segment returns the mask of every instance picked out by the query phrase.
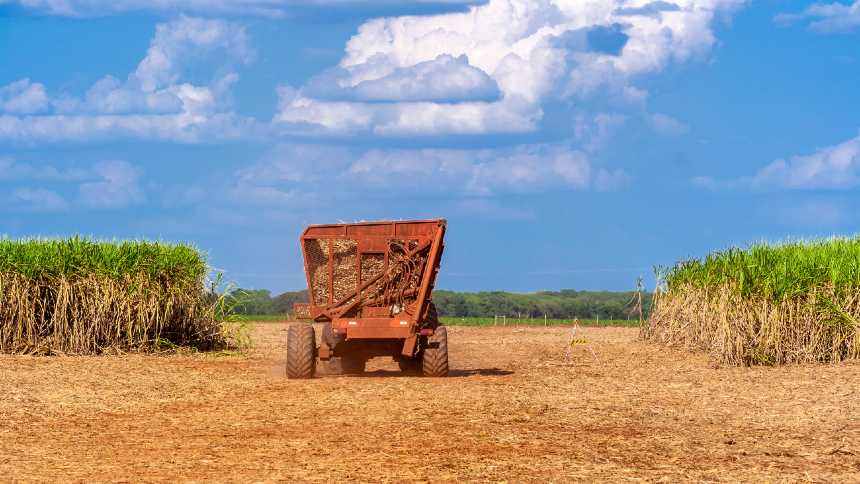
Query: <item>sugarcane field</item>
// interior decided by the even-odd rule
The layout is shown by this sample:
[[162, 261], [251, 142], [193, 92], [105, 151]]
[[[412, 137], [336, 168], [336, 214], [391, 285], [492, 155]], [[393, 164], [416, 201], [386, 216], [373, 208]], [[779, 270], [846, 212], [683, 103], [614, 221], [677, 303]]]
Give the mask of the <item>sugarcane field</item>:
[[523, 482], [860, 483], [860, 57], [860, 0], [192, 0], [0, 0], [0, 483]]
[[[648, 318], [626, 326], [619, 321], [602, 326], [576, 321], [543, 325], [538, 321], [473, 326], [433, 321], [448, 337], [445, 374], [423, 374], [395, 347], [373, 346], [376, 356], [343, 345], [359, 345], [364, 332], [350, 337], [355, 323], [374, 324], [378, 319], [363, 319], [360, 312], [380, 305], [387, 287], [398, 294], [425, 274], [434, 243], [395, 244], [379, 255], [391, 263], [373, 267], [372, 277], [345, 274], [346, 282], [328, 279], [339, 271], [308, 270], [310, 285], [325, 301], [350, 300], [357, 312], [346, 312], [346, 338], [327, 348], [318, 323], [295, 321], [234, 321], [222, 314], [224, 300], [202, 287], [202, 257], [191, 247], [141, 243], [116, 244], [75, 239], [64, 241], [4, 241], [2, 283], [2, 429], [0, 473], [13, 481], [188, 480], [242, 481], [373, 480], [550, 480], [843, 481], [860, 475], [860, 432], [855, 397], [860, 386], [859, 333], [852, 314], [860, 243], [857, 239], [757, 247], [714, 254], [704, 261], [685, 261], [672, 268]], [[780, 262], [786, 257], [796, 257], [795, 270], [748, 282], [759, 289], [745, 296], [726, 274], [752, 259]], [[343, 239], [314, 239], [307, 261], [334, 265], [344, 260], [361, 272], [361, 249], [379, 247], [360, 236], [348, 255], [337, 257]], [[321, 226], [328, 233], [429, 230], [440, 245], [445, 221]], [[290, 374], [296, 327], [310, 328], [312, 340], [312, 374]], [[320, 308], [306, 304], [296, 308], [334, 322], [321, 326], [336, 334], [340, 325]], [[418, 275], [395, 263], [395, 254], [416, 255]], [[754, 307], [724, 328], [718, 315], [743, 310], [746, 300]], [[373, 343], [386, 335], [409, 335], [376, 326]], [[805, 270], [825, 275], [819, 280], [797, 277]], [[420, 336], [415, 353], [433, 351]], [[774, 303], [765, 320], [755, 308]], [[360, 368], [345, 363], [361, 356]], [[826, 297], [832, 306], [810, 301]], [[302, 237], [316, 236], [312, 225]], [[775, 286], [792, 293], [774, 294]]]

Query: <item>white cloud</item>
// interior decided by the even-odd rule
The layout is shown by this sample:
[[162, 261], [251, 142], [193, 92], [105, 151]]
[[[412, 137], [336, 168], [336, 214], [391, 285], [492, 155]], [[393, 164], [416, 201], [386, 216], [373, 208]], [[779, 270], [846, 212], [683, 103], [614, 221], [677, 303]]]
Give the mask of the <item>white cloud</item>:
[[860, 182], [860, 132], [858, 136], [837, 145], [820, 149], [812, 154], [792, 157], [788, 160], [776, 160], [759, 171], [750, 181], [754, 187], [773, 187], [793, 189], [844, 189], [856, 187]]
[[303, 132], [317, 133], [321, 130], [328, 134], [348, 134], [368, 131], [381, 136], [440, 135], [451, 133], [466, 134], [479, 134], [487, 132], [526, 132], [534, 130], [542, 114], [538, 107], [524, 103], [516, 99], [499, 103], [465, 102], [452, 104], [427, 102], [372, 103], [341, 101], [325, 101], [304, 96], [302, 92], [283, 86], [279, 89], [280, 101], [280, 111], [275, 118], [275, 123], [289, 123], [288, 132], [299, 133]]
[[0, 139], [28, 142], [75, 141], [86, 141], [124, 138], [156, 139], [190, 143], [200, 142], [204, 140], [222, 140], [252, 135], [258, 127], [254, 122], [239, 117], [231, 113], [220, 113], [206, 116], [190, 113], [163, 115], [154, 114], [138, 115], [56, 115], [25, 117], [0, 115]]
[[627, 123], [628, 117], [624, 115], [612, 113], [598, 113], [594, 115], [588, 115], [582, 113], [575, 115], [574, 124], [574, 137], [584, 146], [587, 151], [596, 151], [603, 147], [612, 137], [618, 131]]
[[[221, 20], [181, 17], [168, 23], [159, 24], [146, 55], [124, 82], [108, 75], [98, 81], [80, 98], [64, 94], [48, 99], [42, 84], [32, 84], [26, 79], [0, 88], [0, 139], [29, 142], [36, 141], [83, 140], [128, 137], [194, 142], [208, 137], [227, 138], [239, 136], [255, 129], [255, 123], [224, 109], [225, 97], [230, 87], [239, 77], [234, 71], [216, 76], [208, 85], [179, 83], [185, 67], [203, 59], [217, 57], [219, 66], [223, 69], [236, 62], [249, 62], [254, 57], [243, 28]], [[3, 92], [20, 93], [4, 103]], [[21, 93], [27, 93], [27, 102], [21, 101]]]
[[[319, 81], [303, 89], [282, 88], [280, 110], [275, 120], [299, 129], [338, 133], [367, 132], [383, 135], [425, 135], [531, 131], [538, 128], [543, 104], [559, 97], [574, 98], [591, 95], [599, 88], [608, 88], [641, 100], [643, 92], [630, 84], [637, 75], [659, 71], [672, 61], [682, 61], [707, 52], [715, 40], [710, 26], [717, 11], [739, 7], [744, 0], [680, 0], [670, 5], [654, 5], [636, 0], [607, 0], [591, 2], [490, 0], [487, 4], [470, 8], [468, 12], [428, 16], [411, 16], [377, 19], [366, 22], [348, 42], [336, 76], [322, 77], [334, 91], [374, 85], [385, 86], [392, 94], [381, 99], [406, 102], [357, 102], [370, 99], [356, 96], [349, 102], [324, 98]], [[498, 86], [500, 99], [475, 101], [473, 89], [483, 72]], [[437, 92], [434, 80], [444, 77], [447, 71], [455, 81], [445, 85], [444, 94]], [[421, 75], [425, 67], [433, 65], [433, 76]], [[414, 96], [422, 92], [429, 94], [418, 102]], [[395, 86], [408, 86], [406, 93]]]
[[15, 207], [29, 211], [42, 212], [59, 212], [68, 210], [70, 205], [61, 195], [48, 189], [40, 188], [21, 187], [14, 190], [9, 198], [8, 203]]
[[76, 207], [107, 209], [122, 208], [145, 201], [146, 195], [142, 185], [142, 171], [127, 161], [119, 160], [111, 160], [88, 164], [77, 164], [66, 166], [48, 163], [25, 163], [6, 157], [0, 157], [0, 189], [8, 193], [6, 197], [0, 196], [0, 201], [5, 200], [11, 208], [46, 212], [63, 211]]
[[667, 136], [680, 136], [689, 132], [689, 127], [682, 122], [668, 115], [661, 113], [655, 113], [650, 116], [653, 129], [659, 134]]
[[[80, 17], [99, 16], [140, 11], [151, 11], [167, 13], [178, 12], [192, 12], [200, 14], [235, 14], [249, 16], [259, 16], [282, 17], [297, 7], [343, 7], [367, 5], [387, 5], [398, 6], [405, 2], [397, 0], [225, 0], [0, 0], [0, 5], [7, 3], [15, 4], [51, 15]], [[475, 3], [475, 0], [410, 0], [414, 4], [448, 4], [455, 5]]]
[[795, 156], [787, 160], [781, 159], [772, 162], [759, 170], [755, 175], [726, 180], [707, 176], [694, 177], [691, 181], [693, 185], [703, 189], [715, 191], [725, 189], [776, 189], [799, 190], [842, 190], [860, 187], [860, 131], [858, 136], [836, 145], [819, 149], [812, 154]]
[[383, 101], [430, 101], [445, 102], [495, 100], [501, 95], [496, 84], [484, 71], [470, 65], [465, 55], [458, 57], [443, 54], [434, 59], [418, 63], [408, 67], [395, 67], [387, 57], [381, 56], [377, 59], [372, 59], [358, 69], [369, 73], [363, 75], [341, 68], [335, 68], [312, 80], [304, 90], [311, 97], [328, 100], [350, 100], [376, 102]]
[[276, 146], [259, 162], [238, 171], [235, 175], [236, 181], [229, 191], [231, 197], [235, 202], [271, 206], [287, 206], [294, 207], [299, 204], [312, 204], [320, 192], [325, 192], [320, 188], [330, 186], [333, 180], [344, 168], [352, 155], [348, 149], [328, 145], [293, 144]]
[[616, 191], [625, 188], [633, 182], [633, 177], [621, 169], [616, 169], [614, 170], [599, 170], [595, 176], [593, 184], [596, 189], [600, 191]]
[[239, 183], [262, 185], [268, 182], [286, 182], [298, 184], [315, 184], [322, 181], [332, 173], [336, 174], [348, 164], [354, 156], [349, 149], [330, 145], [300, 144], [287, 144], [277, 146], [264, 156], [260, 163], [238, 170], [237, 177]]
[[86, 206], [94, 208], [120, 208], [139, 203], [146, 199], [139, 183], [142, 171], [124, 160], [111, 160], [98, 163], [93, 167], [93, 171], [99, 180], [84, 183], [79, 186], [79, 196], [82, 203]]
[[29, 79], [25, 78], [0, 87], [0, 111], [26, 114], [40, 111], [46, 108], [48, 104], [48, 100], [44, 85], [37, 83], [32, 83]]
[[69, 182], [86, 179], [87, 175], [86, 170], [77, 167], [65, 168], [58, 168], [49, 164], [44, 163], [39, 165], [19, 162], [9, 157], [0, 157], [0, 181], [22, 181], [20, 180], [33, 181]]
[[180, 77], [182, 64], [203, 53], [216, 52], [220, 55], [226, 54], [234, 56], [244, 62], [249, 62], [253, 57], [244, 28], [222, 20], [193, 18], [183, 16], [169, 23], [159, 24], [146, 56], [139, 64], [133, 75], [144, 92], [152, 92], [165, 87], [175, 85]]
[[586, 155], [565, 145], [523, 145], [507, 148], [469, 150], [461, 149], [375, 149], [360, 151], [322, 145], [284, 145], [277, 148], [257, 164], [239, 171], [233, 191], [235, 199], [269, 205], [298, 203], [310, 196], [325, 196], [321, 186], [331, 187], [341, 194], [361, 194], [371, 191], [379, 196], [402, 196], [405, 192], [413, 196], [417, 193], [459, 198], [492, 196], [500, 194], [527, 193], [557, 190], [615, 189], [627, 183], [630, 177], [621, 170], [612, 171], [594, 168]]
[[776, 16], [775, 20], [782, 24], [791, 24], [800, 21], [809, 20], [809, 26], [812, 30], [829, 33], [840, 32], [848, 32], [860, 28], [860, 0], [855, 0], [853, 4], [837, 3], [815, 3], [806, 8], [802, 13], [788, 14], [784, 13]]

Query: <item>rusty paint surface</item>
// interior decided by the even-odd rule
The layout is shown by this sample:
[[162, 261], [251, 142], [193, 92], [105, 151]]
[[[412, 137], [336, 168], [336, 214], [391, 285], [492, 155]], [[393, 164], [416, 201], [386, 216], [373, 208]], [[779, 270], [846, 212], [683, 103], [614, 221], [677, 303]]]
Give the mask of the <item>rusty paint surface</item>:
[[336, 334], [345, 335], [345, 340], [365, 340], [396, 339], [414, 342], [418, 337], [432, 334], [436, 321], [428, 317], [428, 308], [439, 267], [444, 246], [443, 241], [447, 223], [444, 219], [412, 221], [389, 221], [346, 224], [314, 225], [307, 227], [300, 237], [300, 246], [303, 252], [309, 299], [308, 304], [298, 304], [293, 308], [298, 317], [320, 322], [330, 322]]

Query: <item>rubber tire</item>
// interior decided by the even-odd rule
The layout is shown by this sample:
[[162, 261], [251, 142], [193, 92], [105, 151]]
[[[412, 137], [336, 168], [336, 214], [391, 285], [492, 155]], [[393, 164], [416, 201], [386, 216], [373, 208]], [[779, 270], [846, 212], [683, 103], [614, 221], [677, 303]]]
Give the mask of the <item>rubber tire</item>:
[[313, 326], [306, 323], [298, 323], [296, 324], [291, 324], [288, 329], [288, 342], [286, 372], [289, 379], [304, 379], [314, 377], [316, 362], [316, 344]]
[[448, 353], [447, 328], [443, 326], [440, 326], [435, 329], [434, 334], [427, 339], [427, 347], [423, 349], [423, 354], [421, 368], [424, 375], [430, 377], [442, 377], [447, 376], [449, 372]]
[[341, 357], [340, 363], [343, 374], [360, 374], [364, 373], [367, 361], [363, 358], [347, 357]]

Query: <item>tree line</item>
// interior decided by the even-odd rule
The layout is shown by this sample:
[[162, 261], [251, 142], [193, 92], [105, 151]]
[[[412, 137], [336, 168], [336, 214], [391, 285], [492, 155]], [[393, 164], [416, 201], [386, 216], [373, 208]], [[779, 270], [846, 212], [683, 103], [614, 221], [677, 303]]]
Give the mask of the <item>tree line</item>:
[[[532, 318], [571, 319], [575, 317], [582, 319], [638, 319], [637, 293], [633, 292], [583, 291], [565, 289], [558, 291], [544, 291], [532, 293], [514, 293], [498, 291], [473, 293], [438, 290], [433, 292], [433, 300], [440, 315], [450, 317], [485, 317], [500, 316]], [[292, 312], [292, 304], [298, 302], [307, 302], [307, 290], [288, 292], [273, 296], [269, 290], [236, 289], [227, 296], [227, 303], [235, 314], [262, 315], [286, 315]], [[652, 294], [642, 292], [642, 311], [646, 316], [650, 309]]]

